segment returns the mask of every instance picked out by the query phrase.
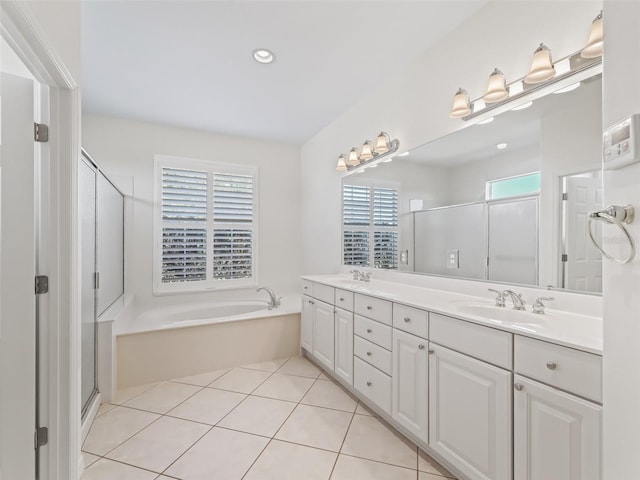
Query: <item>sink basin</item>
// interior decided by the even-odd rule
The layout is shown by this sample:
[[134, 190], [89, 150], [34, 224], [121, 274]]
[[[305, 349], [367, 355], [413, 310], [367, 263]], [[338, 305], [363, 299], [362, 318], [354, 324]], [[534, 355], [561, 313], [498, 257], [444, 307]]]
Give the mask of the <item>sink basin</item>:
[[533, 323], [538, 324], [544, 321], [545, 315], [534, 314], [528, 311], [523, 311], [515, 310], [510, 307], [500, 307], [490, 304], [468, 303], [456, 304], [456, 309], [462, 313], [507, 323]]

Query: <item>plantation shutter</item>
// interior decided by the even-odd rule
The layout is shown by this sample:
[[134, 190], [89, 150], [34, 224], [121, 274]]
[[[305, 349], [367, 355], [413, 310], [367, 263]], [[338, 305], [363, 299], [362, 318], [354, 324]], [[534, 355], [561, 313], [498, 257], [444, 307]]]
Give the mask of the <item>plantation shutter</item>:
[[374, 263], [375, 267], [385, 269], [398, 269], [398, 194], [397, 190], [388, 188], [374, 188], [373, 193], [374, 245]]

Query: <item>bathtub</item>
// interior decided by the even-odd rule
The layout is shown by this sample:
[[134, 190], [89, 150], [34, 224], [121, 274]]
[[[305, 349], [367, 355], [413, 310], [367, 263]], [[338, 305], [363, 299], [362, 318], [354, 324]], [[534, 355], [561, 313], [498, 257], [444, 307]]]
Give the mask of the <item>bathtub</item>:
[[140, 311], [133, 306], [114, 322], [116, 384], [118, 389], [176, 378], [299, 354], [300, 318], [300, 295], [284, 295], [280, 307], [270, 310], [265, 300], [237, 300], [176, 307], [169, 307]]

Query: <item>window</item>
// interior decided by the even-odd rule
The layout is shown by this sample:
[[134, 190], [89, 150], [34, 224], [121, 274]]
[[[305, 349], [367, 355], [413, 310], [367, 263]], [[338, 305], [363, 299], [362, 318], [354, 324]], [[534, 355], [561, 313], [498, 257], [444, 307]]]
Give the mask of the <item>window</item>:
[[398, 269], [398, 193], [397, 189], [392, 188], [344, 184], [343, 189], [343, 265], [370, 266], [385, 269]]
[[541, 179], [540, 172], [537, 172], [529, 174], [500, 179], [486, 182], [486, 199], [491, 200], [533, 194], [540, 192]]
[[256, 285], [256, 260], [255, 250], [257, 231], [255, 218], [256, 212], [257, 168], [161, 156], [156, 156], [156, 224], [154, 247], [154, 288], [156, 292], [189, 291], [248, 286]]

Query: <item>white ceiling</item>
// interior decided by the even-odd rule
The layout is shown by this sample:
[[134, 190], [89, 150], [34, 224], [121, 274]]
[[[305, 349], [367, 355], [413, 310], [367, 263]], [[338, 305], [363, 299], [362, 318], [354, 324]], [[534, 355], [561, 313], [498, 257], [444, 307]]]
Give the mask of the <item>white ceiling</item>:
[[[340, 1], [336, 0], [186, 1], [118, 1], [92, 0], [83, 2], [83, 110], [88, 113], [109, 115], [189, 128], [299, 144], [306, 141], [481, 7], [486, 1], [432, 0]], [[255, 48], [269, 48], [276, 54], [276, 61], [270, 65], [260, 65], [251, 58]]]

